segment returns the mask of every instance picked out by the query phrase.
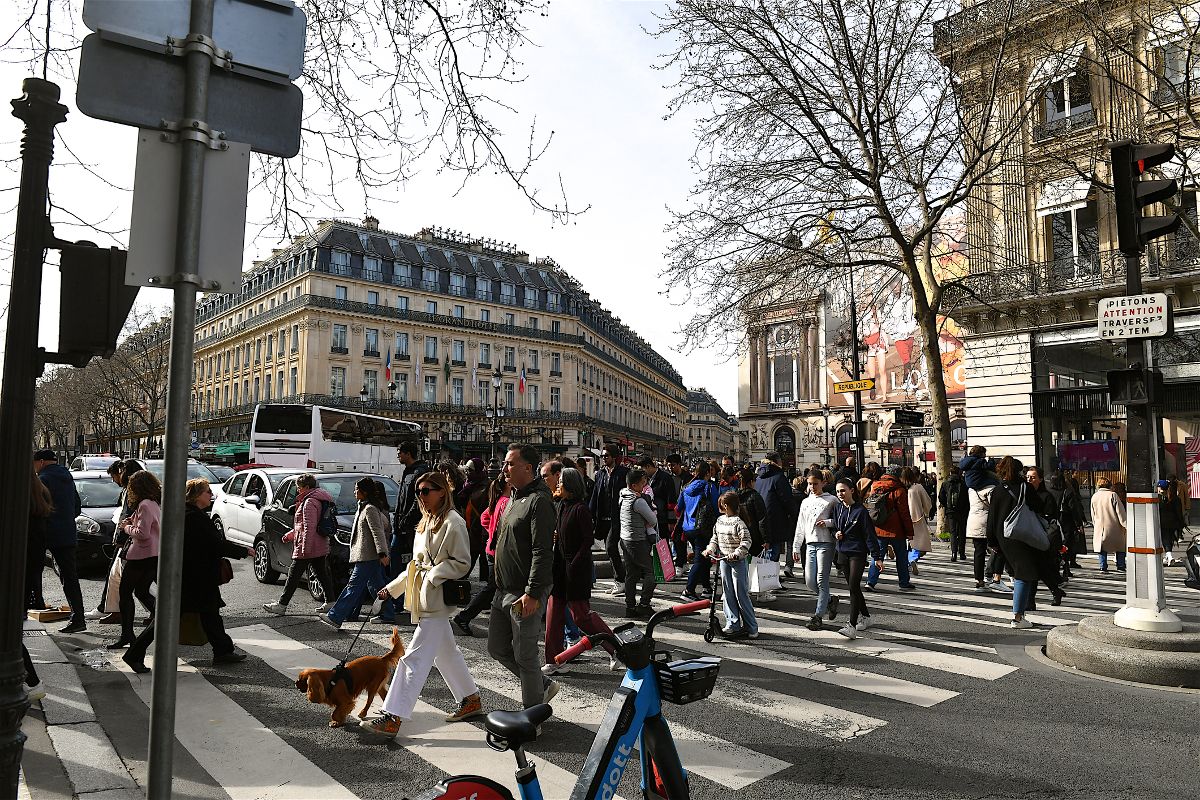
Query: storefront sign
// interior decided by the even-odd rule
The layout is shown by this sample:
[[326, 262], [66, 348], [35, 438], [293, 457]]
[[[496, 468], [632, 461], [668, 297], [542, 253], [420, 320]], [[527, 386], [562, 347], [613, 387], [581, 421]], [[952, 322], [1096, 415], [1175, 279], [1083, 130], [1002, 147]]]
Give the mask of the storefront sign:
[[1141, 295], [1104, 298], [1100, 300], [1097, 313], [1097, 325], [1101, 339], [1127, 339], [1161, 337], [1171, 333], [1171, 307], [1169, 297], [1163, 293]]

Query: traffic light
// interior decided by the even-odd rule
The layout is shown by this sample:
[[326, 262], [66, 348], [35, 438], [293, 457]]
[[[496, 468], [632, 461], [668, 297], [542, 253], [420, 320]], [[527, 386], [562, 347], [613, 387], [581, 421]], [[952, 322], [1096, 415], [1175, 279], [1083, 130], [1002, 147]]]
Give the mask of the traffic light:
[[1143, 217], [1140, 212], [1143, 207], [1161, 202], [1178, 194], [1179, 189], [1174, 179], [1141, 180], [1142, 175], [1149, 169], [1169, 161], [1174, 155], [1175, 149], [1173, 144], [1136, 144], [1127, 141], [1110, 145], [1117, 223], [1119, 249], [1128, 256], [1140, 256], [1150, 240], [1172, 233], [1178, 228], [1180, 221], [1178, 215]]
[[1158, 370], [1134, 367], [1125, 369], [1107, 371], [1107, 380], [1109, 391], [1109, 401], [1111, 405], [1122, 405], [1127, 406], [1148, 405], [1162, 399], [1164, 391], [1163, 373]]
[[125, 286], [126, 251], [115, 248], [100, 248], [90, 242], [80, 242], [59, 244], [62, 282], [60, 316], [59, 353], [47, 354], [48, 361], [82, 367], [96, 356], [108, 358], [115, 352], [116, 342], [139, 291], [139, 286]]

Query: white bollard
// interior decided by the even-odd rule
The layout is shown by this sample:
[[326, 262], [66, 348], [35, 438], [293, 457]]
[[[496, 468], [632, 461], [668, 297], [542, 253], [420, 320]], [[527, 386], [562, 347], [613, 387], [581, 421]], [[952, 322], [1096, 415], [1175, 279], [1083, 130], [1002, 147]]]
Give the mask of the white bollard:
[[1127, 524], [1126, 605], [1115, 613], [1114, 621], [1117, 626], [1136, 630], [1169, 633], [1183, 631], [1182, 621], [1172, 611], [1166, 608], [1162, 559], [1163, 551], [1159, 515], [1159, 500], [1155, 493], [1129, 493], [1127, 499]]

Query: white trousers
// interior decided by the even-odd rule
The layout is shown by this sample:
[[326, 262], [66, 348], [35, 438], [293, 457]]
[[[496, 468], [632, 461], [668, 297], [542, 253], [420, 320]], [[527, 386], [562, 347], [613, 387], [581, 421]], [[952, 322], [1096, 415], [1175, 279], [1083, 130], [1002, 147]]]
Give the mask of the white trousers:
[[409, 720], [432, 667], [436, 667], [458, 703], [478, 690], [456, 641], [448, 618], [426, 618], [420, 620], [402, 658], [398, 661], [383, 708], [386, 712], [404, 720]]

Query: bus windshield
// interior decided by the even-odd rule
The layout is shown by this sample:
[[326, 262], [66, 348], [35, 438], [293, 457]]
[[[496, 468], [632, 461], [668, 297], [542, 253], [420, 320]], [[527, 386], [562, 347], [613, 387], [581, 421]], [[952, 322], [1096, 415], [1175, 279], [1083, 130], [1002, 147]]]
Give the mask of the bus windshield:
[[294, 405], [282, 405], [260, 404], [256, 410], [254, 432], [259, 433], [286, 434], [302, 434], [307, 435], [312, 433], [312, 406]]

